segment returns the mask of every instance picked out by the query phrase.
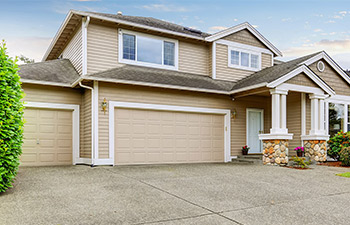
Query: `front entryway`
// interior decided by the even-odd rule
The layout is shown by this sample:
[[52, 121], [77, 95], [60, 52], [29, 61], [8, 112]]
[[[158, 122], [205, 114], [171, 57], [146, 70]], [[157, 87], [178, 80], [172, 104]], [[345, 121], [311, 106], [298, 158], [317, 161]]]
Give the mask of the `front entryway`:
[[263, 129], [263, 114], [264, 110], [262, 109], [247, 109], [247, 134], [246, 132], [247, 138], [247, 144], [250, 148], [249, 154], [250, 153], [261, 153], [262, 151], [262, 143], [259, 139], [259, 133], [262, 133]]

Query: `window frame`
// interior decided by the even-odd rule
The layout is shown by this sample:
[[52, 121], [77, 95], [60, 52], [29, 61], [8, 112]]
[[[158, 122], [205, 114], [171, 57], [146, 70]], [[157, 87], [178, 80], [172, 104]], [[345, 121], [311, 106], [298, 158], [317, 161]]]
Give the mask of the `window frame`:
[[[262, 56], [261, 52], [249, 50], [247, 49], [228, 46], [228, 67], [233, 68], [245, 70], [252, 71], [260, 71], [262, 62], [261, 63], [262, 57]], [[239, 52], [239, 65], [232, 64], [231, 61], [231, 51], [235, 51]], [[242, 52], [245, 53], [249, 54], [249, 65], [248, 67], [244, 66], [241, 65], [241, 56]], [[257, 55], [258, 57], [258, 67], [256, 68], [251, 67], [251, 55]]]
[[[119, 28], [118, 37], [118, 59], [119, 63], [120, 63], [143, 66], [157, 68], [172, 70], [178, 70], [178, 66], [179, 56], [178, 57], [179, 47], [178, 40], [147, 34], [142, 33], [128, 30], [120, 29]], [[138, 36], [142, 37], [155, 39], [163, 41], [162, 42], [162, 64], [150, 63], [146, 62], [138, 61], [137, 54], [138, 39], [137, 38]], [[135, 60], [124, 59], [123, 56], [123, 34], [132, 35], [136, 36], [135, 37]], [[174, 55], [174, 66], [168, 65], [164, 65], [164, 42], [170, 42], [175, 44]]]

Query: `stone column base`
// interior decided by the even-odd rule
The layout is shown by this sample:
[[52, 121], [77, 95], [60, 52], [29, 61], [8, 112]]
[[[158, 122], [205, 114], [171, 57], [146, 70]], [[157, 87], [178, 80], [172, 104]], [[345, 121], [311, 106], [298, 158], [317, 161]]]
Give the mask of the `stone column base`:
[[304, 140], [304, 144], [305, 154], [306, 157], [310, 157], [310, 160], [319, 162], [323, 162], [327, 160], [327, 142], [324, 140]]
[[263, 164], [266, 165], [279, 165], [283, 166], [287, 164], [288, 162], [288, 147], [289, 141], [287, 140], [263, 140]]

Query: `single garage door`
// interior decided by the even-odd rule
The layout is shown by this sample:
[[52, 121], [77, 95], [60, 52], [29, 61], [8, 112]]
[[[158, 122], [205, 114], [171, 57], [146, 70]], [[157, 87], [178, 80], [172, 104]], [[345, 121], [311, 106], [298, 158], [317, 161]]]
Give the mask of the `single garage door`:
[[115, 165], [136, 164], [151, 164], [174, 163], [220, 162], [224, 162], [224, 115], [163, 111], [159, 111], [135, 109], [125, 109], [115, 108]]
[[37, 109], [33, 108], [27, 108], [24, 112], [24, 117], [26, 122], [24, 126], [24, 137], [23, 152], [20, 160], [22, 166], [36, 166], [59, 165], [72, 165], [72, 111], [62, 110]]

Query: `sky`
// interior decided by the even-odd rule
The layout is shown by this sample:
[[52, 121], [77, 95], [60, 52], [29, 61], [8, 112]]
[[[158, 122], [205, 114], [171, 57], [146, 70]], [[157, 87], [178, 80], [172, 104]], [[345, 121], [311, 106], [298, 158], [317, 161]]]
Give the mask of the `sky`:
[[278, 0], [266, 0], [183, 0], [174, 1], [166, 0], [47, 0], [0, 0], [0, 40], [5, 39], [9, 54], [14, 57], [22, 54], [37, 61], [41, 60], [51, 41], [70, 9], [111, 13], [116, 13], [120, 11], [125, 15], [148, 16], [213, 33], [244, 22], [250, 23], [283, 53], [283, 60], [288, 60], [318, 51], [325, 50], [332, 58], [336, 60], [343, 69], [350, 69], [350, 2], [346, 0]]

